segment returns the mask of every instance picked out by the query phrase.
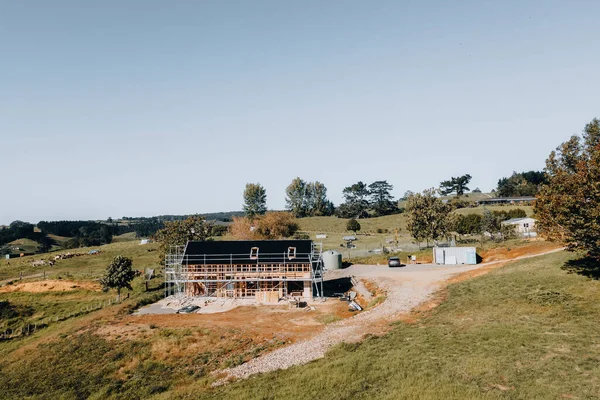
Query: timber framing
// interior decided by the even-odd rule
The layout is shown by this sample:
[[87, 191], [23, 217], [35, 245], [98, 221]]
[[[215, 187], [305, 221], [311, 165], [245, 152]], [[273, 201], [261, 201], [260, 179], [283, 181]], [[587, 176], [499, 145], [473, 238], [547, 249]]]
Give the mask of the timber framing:
[[260, 302], [274, 302], [280, 299], [290, 297], [302, 297], [308, 299], [314, 297], [322, 297], [323, 275], [322, 251], [320, 246], [309, 240], [287, 240], [273, 241], [231, 241], [209, 242], [188, 242], [185, 247], [173, 247], [166, 256], [165, 275], [165, 295], [180, 297], [229, 298], [241, 299], [253, 298]]

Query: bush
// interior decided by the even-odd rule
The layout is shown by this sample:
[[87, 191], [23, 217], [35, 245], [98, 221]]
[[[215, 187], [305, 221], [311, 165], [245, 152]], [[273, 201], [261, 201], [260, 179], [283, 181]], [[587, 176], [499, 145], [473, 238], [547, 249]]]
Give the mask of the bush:
[[454, 209], [458, 209], [465, 208], [469, 207], [472, 203], [468, 201], [464, 200], [452, 199], [454, 200], [451, 200], [447, 203]]
[[476, 234], [480, 232], [482, 220], [482, 216], [478, 214], [469, 214], [465, 215], [461, 215], [458, 219], [456, 227], [456, 232], [462, 235], [465, 234]]
[[508, 211], [508, 214], [510, 218], [526, 218], [527, 216], [527, 215], [524, 209], [518, 208], [520, 209], [512, 209]]
[[361, 228], [361, 226], [359, 222], [355, 219], [350, 219], [347, 224], [346, 227], [347, 230], [350, 231], [356, 232], [360, 230]]

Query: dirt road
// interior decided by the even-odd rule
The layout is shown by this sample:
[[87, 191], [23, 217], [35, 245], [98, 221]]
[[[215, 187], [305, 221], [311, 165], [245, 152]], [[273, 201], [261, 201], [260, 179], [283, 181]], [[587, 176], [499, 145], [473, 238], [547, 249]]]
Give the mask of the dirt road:
[[[555, 249], [541, 253], [476, 265], [443, 266], [430, 264], [410, 265], [400, 268], [390, 268], [386, 266], [354, 265], [346, 269], [328, 272], [327, 279], [333, 279], [352, 276], [372, 280], [387, 292], [387, 300], [377, 307], [363, 312], [351, 318], [330, 324], [321, 332], [311, 338], [271, 352], [239, 366], [221, 371], [228, 377], [243, 379], [257, 373], [261, 373], [303, 364], [322, 357], [333, 346], [344, 341], [349, 342], [361, 340], [365, 334], [378, 334], [388, 329], [390, 321], [394, 321], [429, 299], [432, 294], [441, 288], [448, 279], [459, 274], [484, 268], [491, 269], [491, 265], [562, 251], [562, 249]], [[216, 385], [227, 383], [227, 377], [215, 382]]]

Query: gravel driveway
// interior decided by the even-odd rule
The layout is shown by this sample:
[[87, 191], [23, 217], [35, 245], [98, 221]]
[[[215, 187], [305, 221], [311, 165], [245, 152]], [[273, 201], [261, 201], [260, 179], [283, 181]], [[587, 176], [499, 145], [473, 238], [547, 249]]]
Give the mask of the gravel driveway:
[[[243, 379], [257, 373], [267, 372], [303, 364], [322, 357], [331, 347], [344, 341], [349, 342], [361, 340], [365, 334], [376, 333], [383, 323], [388, 323], [428, 300], [442, 285], [451, 276], [494, 264], [512, 260], [505, 260], [486, 264], [472, 265], [443, 266], [431, 264], [410, 265], [398, 268], [390, 268], [386, 266], [354, 265], [346, 269], [327, 272], [326, 279], [333, 279], [351, 276], [358, 278], [366, 278], [373, 281], [387, 292], [387, 300], [371, 310], [364, 311], [351, 318], [343, 320], [327, 325], [323, 331], [312, 338], [271, 352], [236, 367], [220, 371], [228, 376]], [[216, 386], [227, 382], [227, 377], [216, 382]], [[528, 258], [543, 255], [538, 254], [514, 259]], [[558, 249], [543, 254], [562, 250]]]

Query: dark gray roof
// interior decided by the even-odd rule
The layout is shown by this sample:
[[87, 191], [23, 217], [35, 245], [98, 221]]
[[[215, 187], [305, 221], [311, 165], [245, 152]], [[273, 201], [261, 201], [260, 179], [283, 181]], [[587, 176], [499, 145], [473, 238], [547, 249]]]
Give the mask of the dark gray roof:
[[522, 196], [524, 197], [507, 197], [491, 198], [487, 198], [478, 200], [478, 202], [497, 202], [518, 201], [532, 201], [536, 200], [536, 197], [526, 196]]
[[[261, 241], [189, 241], [186, 246], [182, 263], [186, 265], [221, 264], [235, 264], [278, 263], [309, 263], [312, 246], [312, 240], [263, 240]], [[293, 260], [288, 258], [288, 250], [291, 246], [296, 248], [296, 256]], [[254, 258], [250, 258], [251, 248], [258, 248], [258, 259]]]

